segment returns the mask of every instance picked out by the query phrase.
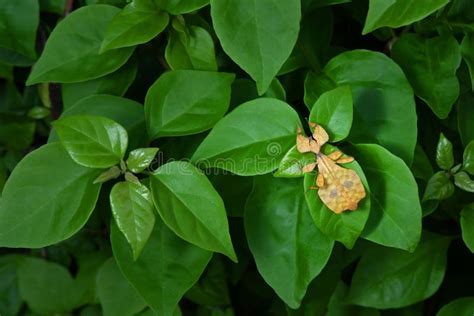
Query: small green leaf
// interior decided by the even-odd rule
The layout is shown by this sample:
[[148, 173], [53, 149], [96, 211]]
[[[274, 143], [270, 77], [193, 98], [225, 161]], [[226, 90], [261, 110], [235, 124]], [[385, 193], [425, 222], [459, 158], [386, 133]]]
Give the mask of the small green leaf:
[[406, 74], [417, 96], [424, 100], [432, 110], [439, 118], [443, 119], [447, 117], [459, 95], [460, 89], [456, 73], [461, 61], [461, 54], [459, 45], [456, 39], [452, 36], [441, 36], [430, 38], [425, 38], [413, 33], [409, 33], [404, 35], [399, 39], [395, 43], [392, 50], [392, 57], [399, 64]]
[[35, 106], [28, 111], [27, 115], [28, 117], [33, 119], [38, 120], [48, 117], [51, 113], [51, 111], [49, 108], [41, 106]]
[[14, 254], [8, 254], [0, 256], [0, 313], [3, 315], [18, 315], [23, 304], [23, 299], [20, 294], [19, 290], [17, 268], [22, 256]]
[[164, 316], [173, 316], [179, 302], [184, 295], [198, 280], [212, 256], [212, 253], [188, 243], [177, 236], [165, 225], [161, 219], [157, 217], [153, 231], [148, 242], [137, 261], [134, 261], [132, 251], [127, 241], [115, 224], [111, 224], [111, 240], [113, 252], [119, 267], [124, 276], [140, 294], [157, 315]]
[[443, 200], [449, 198], [454, 192], [454, 186], [452, 182], [449, 177], [448, 173], [443, 171], [439, 171], [432, 176], [429, 180], [424, 193], [423, 197], [423, 201], [434, 200]]
[[360, 164], [367, 178], [371, 192], [371, 212], [365, 228], [362, 234], [363, 238], [382, 245], [413, 251], [416, 247], [420, 238], [422, 225], [421, 221], [422, 213], [416, 181], [406, 164], [398, 157], [379, 145], [371, 144], [354, 144], [355, 150], [351, 153]]
[[451, 239], [446, 237], [427, 233], [413, 254], [397, 249], [375, 246], [368, 249], [363, 255], [354, 273], [348, 298], [349, 302], [363, 306], [381, 309], [404, 307], [421, 301], [431, 296], [437, 291], [443, 280], [446, 267], [446, 253]]
[[353, 109], [351, 88], [348, 86], [342, 87], [323, 93], [312, 107], [309, 119], [310, 122], [318, 123], [320, 125], [327, 131], [331, 142], [337, 142], [346, 138], [349, 134], [352, 125], [353, 113]]
[[53, 30], [39, 59], [33, 67], [27, 81], [27, 85], [51, 81], [64, 83], [79, 82], [94, 79], [112, 73], [126, 63], [133, 52], [133, 48], [124, 48], [108, 51], [99, 55], [99, 49], [108, 24], [120, 9], [107, 5], [88, 5], [75, 10], [59, 23]]
[[254, 178], [254, 190], [248, 198], [245, 210], [245, 230], [250, 249], [255, 259], [260, 274], [286, 304], [294, 309], [299, 307], [309, 284], [321, 271], [326, 264], [332, 251], [334, 241], [319, 231], [314, 225], [305, 202], [302, 179], [278, 179], [268, 175]]
[[134, 173], [139, 173], [147, 169], [155, 157], [159, 149], [157, 148], [140, 148], [134, 150], [130, 152], [126, 162], [128, 169]]
[[6, 183], [0, 203], [0, 246], [5, 247], [39, 248], [57, 243], [70, 237], [85, 225], [95, 206], [100, 188], [100, 184], [92, 184], [93, 180], [99, 175], [98, 171], [80, 166], [73, 161], [60, 143], [54, 143], [45, 145], [27, 155], [15, 168]]
[[468, 145], [470, 141], [474, 140], [474, 124], [471, 123], [474, 121], [474, 106], [471, 105], [474, 104], [474, 93], [472, 92], [461, 94], [458, 100], [457, 107], [457, 118], [458, 128], [461, 139], [464, 146]]
[[157, 209], [164, 222], [181, 238], [204, 249], [224, 254], [236, 262], [237, 258], [231, 241], [226, 213], [223, 201], [210, 182], [202, 172], [188, 162], [178, 161], [165, 164], [158, 168], [150, 179], [150, 183], [154, 202]]
[[474, 297], [463, 297], [454, 300], [447, 304], [442, 307], [435, 316], [472, 316], [474, 313]]
[[39, 22], [39, 6], [38, 1], [22, 0], [13, 1], [5, 0], [0, 0], [0, 19], [2, 26], [0, 29], [0, 61], [11, 65], [24, 66], [28, 66], [32, 64], [36, 58], [36, 35]]
[[231, 84], [234, 79], [234, 74], [189, 70], [177, 70], [164, 73], [148, 90], [145, 101], [145, 113], [148, 132], [152, 139], [165, 136], [179, 136], [196, 134], [211, 128], [219, 121], [228, 109], [230, 100]]
[[144, 309], [146, 305], [143, 299], [121, 273], [114, 258], [109, 258], [101, 267], [97, 276], [97, 292], [102, 308], [104, 316], [129, 315], [134, 315]]
[[460, 172], [459, 172], [454, 175], [454, 179], [455, 185], [465, 191], [474, 193], [474, 182], [466, 172], [462, 171]]
[[472, 175], [474, 175], [474, 140], [469, 142], [469, 143], [464, 150], [463, 157], [463, 169]]
[[470, 251], [474, 253], [474, 203], [472, 203], [464, 207], [461, 212], [460, 216], [460, 220], [462, 231], [462, 238], [467, 247], [471, 250]]
[[288, 178], [304, 177], [303, 167], [310, 163], [314, 163], [316, 160], [315, 153], [300, 153], [297, 149], [295, 145], [287, 152], [281, 161], [278, 170], [274, 174], [275, 177]]
[[444, 170], [448, 170], [453, 167], [454, 163], [453, 145], [452, 144], [444, 135], [442, 132], [440, 135], [436, 151], [436, 161], [439, 167]]
[[138, 258], [148, 239], [153, 229], [155, 221], [153, 202], [149, 191], [147, 187], [141, 184], [132, 183], [127, 181], [115, 184], [110, 193], [110, 201], [112, 212], [118, 227], [125, 236], [133, 251], [134, 261]]
[[[357, 161], [354, 161], [350, 163], [342, 165], [342, 167], [354, 170], [360, 178], [365, 188], [366, 196], [359, 204], [357, 210], [353, 211], [346, 211], [341, 214], [337, 214], [326, 207], [319, 197], [317, 191], [313, 189], [316, 185], [316, 173], [309, 173], [305, 175], [304, 184], [305, 195], [309, 210], [315, 224], [323, 233], [331, 238], [344, 244], [347, 249], [352, 249], [354, 245], [364, 228], [369, 217], [371, 206], [371, 196], [369, 186], [365, 175]], [[328, 154], [338, 149], [327, 144], [324, 148], [324, 153]]]
[[103, 183], [113, 179], [115, 179], [120, 176], [122, 172], [120, 168], [118, 166], [114, 166], [109, 169], [110, 170], [105, 171], [98, 176], [94, 181], [93, 183]]
[[54, 127], [57, 132], [62, 143], [74, 161], [81, 165], [92, 168], [107, 168], [119, 163], [124, 157], [128, 143], [128, 136], [126, 130], [120, 125], [114, 121], [105, 117], [93, 116], [67, 116], [55, 122]]
[[393, 28], [397, 28], [406, 25], [411, 24], [426, 17], [447, 4], [450, 0], [417, 0], [416, 2], [404, 0], [369, 0], [369, 9], [362, 34], [367, 34], [378, 28], [386, 26]]
[[132, 46], [145, 43], [151, 40], [164, 30], [168, 24], [169, 18], [168, 14], [164, 12], [156, 5], [154, 0], [134, 0], [122, 9], [122, 11], [115, 15], [108, 25], [103, 40], [100, 51], [102, 53], [114, 49]]
[[195, 163], [207, 167], [214, 167], [230, 171], [235, 174], [248, 176], [268, 173], [276, 169], [287, 151], [295, 144], [297, 127], [302, 125], [295, 110], [286, 103], [276, 99], [260, 98], [245, 103], [239, 106], [218, 122], [197, 149], [191, 159]]
[[263, 95], [278, 72], [290, 55], [298, 37], [299, 25], [301, 16], [300, 1], [296, 0], [249, 0], [245, 1], [237, 0], [211, 0], [211, 16], [216, 33], [225, 52], [256, 81], [259, 95]]
[[167, 62], [173, 70], [182, 69], [191, 69], [200, 70], [217, 71], [217, 63], [215, 53], [214, 43], [212, 37], [206, 29], [199, 26], [192, 25], [188, 26], [183, 26], [184, 30], [178, 30], [175, 26], [174, 30], [170, 30], [167, 44], [165, 52], [165, 57]]

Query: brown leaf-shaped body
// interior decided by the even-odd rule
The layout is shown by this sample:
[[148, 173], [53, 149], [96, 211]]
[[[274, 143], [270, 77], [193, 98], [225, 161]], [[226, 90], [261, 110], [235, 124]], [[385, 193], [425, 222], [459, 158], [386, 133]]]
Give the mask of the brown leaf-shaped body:
[[353, 170], [344, 168], [338, 165], [328, 157], [322, 154], [317, 154], [317, 164], [319, 173], [324, 179], [324, 185], [318, 189], [318, 194], [323, 202], [329, 209], [338, 214], [348, 210], [357, 210], [359, 201], [363, 199], [366, 195], [364, 187], [357, 173]]

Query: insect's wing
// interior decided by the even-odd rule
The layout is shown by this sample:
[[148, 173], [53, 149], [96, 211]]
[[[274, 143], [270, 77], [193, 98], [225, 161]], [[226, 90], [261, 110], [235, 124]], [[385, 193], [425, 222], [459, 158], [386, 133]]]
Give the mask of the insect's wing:
[[297, 137], [296, 141], [297, 149], [300, 153], [306, 153], [308, 152], [319, 153], [320, 149], [320, 147], [318, 143], [314, 140], [301, 134], [298, 134]]
[[329, 141], [329, 137], [327, 133], [323, 127], [319, 125], [315, 125], [313, 132], [313, 137], [317, 142], [320, 145], [318, 146], [322, 146]]
[[320, 187], [318, 191], [319, 196], [323, 202], [329, 209], [338, 214], [346, 210], [356, 210], [360, 201], [365, 197], [365, 189], [357, 173], [353, 170], [340, 167], [327, 157], [322, 154], [318, 159], [318, 168], [319, 172], [324, 178], [324, 186]]

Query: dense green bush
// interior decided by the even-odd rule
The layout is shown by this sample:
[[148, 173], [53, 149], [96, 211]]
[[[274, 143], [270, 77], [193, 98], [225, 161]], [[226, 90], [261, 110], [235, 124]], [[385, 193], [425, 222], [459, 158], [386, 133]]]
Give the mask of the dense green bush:
[[[474, 7], [471, 0], [21, 0], [0, 0], [0, 248], [0, 315], [214, 315], [474, 315], [474, 196]], [[360, 179], [366, 193], [356, 210], [336, 214], [318, 197], [326, 186], [343, 181], [335, 169]], [[295, 142], [299, 127], [310, 133], [314, 125], [319, 124], [328, 132], [329, 142], [312, 153], [301, 153]], [[328, 168], [319, 159], [339, 150], [356, 160]], [[303, 168], [317, 159], [319, 164], [314, 172]]]

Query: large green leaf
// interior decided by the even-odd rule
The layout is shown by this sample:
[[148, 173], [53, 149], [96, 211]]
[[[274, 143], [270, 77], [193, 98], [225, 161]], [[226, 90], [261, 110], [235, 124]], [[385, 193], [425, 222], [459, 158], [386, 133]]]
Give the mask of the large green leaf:
[[107, 51], [114, 49], [132, 46], [148, 42], [155, 37], [165, 29], [169, 21], [169, 17], [167, 13], [160, 10], [160, 8], [156, 5], [154, 0], [134, 0], [124, 8], [124, 9], [112, 18], [107, 27], [101, 47], [101, 52]]
[[321, 233], [314, 225], [304, 198], [303, 183], [302, 179], [279, 179], [266, 175], [254, 178], [254, 188], [252, 193], [248, 198], [245, 210], [245, 228], [248, 243], [256, 262], [260, 274], [286, 304], [295, 309], [299, 307], [309, 284], [321, 271], [326, 264], [333, 248], [333, 240]]
[[104, 117], [94, 116], [67, 116], [55, 122], [54, 126], [62, 143], [74, 161], [81, 165], [92, 168], [107, 168], [119, 163], [124, 157], [128, 143], [128, 138], [126, 130], [120, 125], [112, 120]]
[[458, 101], [457, 107], [458, 113], [457, 117], [459, 133], [462, 141], [465, 146], [471, 141], [474, 140], [474, 124], [471, 123], [474, 121], [474, 106], [471, 105], [474, 104], [474, 93], [470, 92], [461, 95]]
[[[359, 204], [357, 210], [353, 211], [346, 211], [340, 214], [337, 214], [330, 210], [321, 200], [318, 195], [317, 191], [313, 189], [316, 185], [316, 175], [313, 173], [307, 173], [305, 176], [304, 187], [306, 199], [311, 215], [316, 226], [326, 235], [344, 244], [347, 248], [351, 249], [363, 230], [369, 217], [371, 206], [371, 195], [368, 182], [357, 160], [350, 163], [342, 165], [341, 167], [351, 169], [355, 171], [361, 180], [365, 188], [366, 196]], [[324, 148], [326, 154], [328, 154], [336, 149], [326, 145]]]
[[36, 58], [36, 34], [39, 22], [39, 6], [38, 1], [24, 0], [18, 0], [14, 1], [6, 0], [0, 0], [0, 61], [8, 64], [20, 66], [27, 66], [32, 64]]
[[89, 5], [74, 11], [55, 27], [48, 40], [41, 56], [33, 68], [27, 81], [29, 85], [41, 82], [51, 81], [65, 83], [85, 81], [97, 78], [113, 72], [122, 66], [132, 54], [133, 48], [118, 49], [99, 54], [99, 49], [102, 42], [107, 25], [120, 9], [106, 5]]
[[401, 26], [407, 25], [422, 19], [444, 6], [450, 1], [448, 0], [419, 0], [415, 1], [407, 0], [369, 0], [369, 9], [363, 30], [363, 34], [369, 33], [376, 29], [386, 26], [393, 28], [397, 28]]
[[158, 211], [164, 222], [181, 238], [204, 249], [225, 254], [234, 261], [238, 261], [231, 241], [224, 203], [219, 195], [205, 175], [198, 169], [189, 163], [182, 161], [168, 163], [158, 168], [150, 179], [153, 200]]
[[300, 1], [296, 0], [211, 0], [211, 14], [215, 31], [225, 52], [256, 81], [259, 95], [264, 94], [271, 82], [291, 53], [298, 36], [301, 15], [300, 8]]
[[18, 315], [20, 311], [23, 301], [22, 297], [20, 296], [18, 282], [17, 269], [18, 263], [21, 257], [17, 255], [10, 254], [0, 257], [0, 314], [7, 316], [14, 315]]
[[462, 231], [462, 237], [464, 242], [469, 249], [474, 253], [474, 204], [470, 204], [468, 205], [462, 209], [460, 216], [460, 220]]
[[301, 125], [298, 115], [289, 105], [279, 99], [261, 98], [240, 105], [216, 124], [209, 134], [200, 145], [191, 160], [206, 167], [215, 167], [233, 172], [239, 175], [251, 175], [264, 174], [275, 170], [288, 149], [295, 144], [297, 126]]
[[148, 132], [152, 139], [165, 136], [178, 136], [196, 134], [210, 128], [224, 115], [228, 108], [230, 100], [231, 85], [234, 78], [232, 74], [189, 70], [178, 70], [165, 73], [151, 86], [147, 93], [145, 103], [145, 113]]
[[137, 73], [137, 62], [135, 58], [131, 58], [125, 65], [116, 71], [106, 76], [91, 80], [77, 83], [66, 83], [61, 85], [61, 92], [64, 109], [68, 110], [80, 100], [92, 95], [103, 94], [122, 96], [127, 90], [134, 80]]
[[154, 0], [160, 3], [163, 8], [169, 12], [174, 15], [178, 15], [195, 11], [209, 4], [209, 0]]
[[427, 233], [414, 253], [410, 253], [400, 250], [382, 247], [374, 246], [365, 252], [355, 271], [352, 281], [348, 300], [358, 305], [382, 309], [391, 308], [397, 308], [410, 305], [428, 298], [437, 291], [443, 280], [446, 267], [446, 256], [450, 238]]
[[459, 95], [460, 88], [456, 73], [461, 61], [461, 54], [459, 44], [453, 36], [440, 36], [432, 38], [424, 38], [419, 35], [413, 34], [404, 34], [394, 45], [392, 51], [392, 56], [397, 63], [402, 67], [414, 89], [416, 95], [425, 101], [437, 116], [442, 119], [447, 117], [450, 112], [452, 107]]
[[[147, 137], [145, 124], [145, 120], [143, 106], [137, 102], [124, 98], [108, 95], [95, 95], [82, 99], [62, 113], [61, 118], [80, 115], [90, 115], [106, 117], [115, 121], [121, 125], [126, 129], [129, 136], [129, 148], [132, 149], [145, 145]], [[57, 134], [53, 129], [47, 142], [58, 141], [59, 139]]]
[[36, 125], [33, 121], [22, 118], [18, 118], [17, 116], [8, 116], [0, 116], [0, 144], [8, 149], [13, 150], [24, 150], [28, 148], [31, 144], [33, 140], [35, 131], [35, 125]]
[[471, 86], [474, 91], [474, 35], [471, 34], [467, 34], [464, 38], [461, 44], [461, 54], [469, 69], [471, 81]]
[[98, 295], [102, 308], [104, 316], [132, 316], [144, 309], [146, 305], [143, 299], [124, 277], [121, 273], [114, 258], [110, 258], [101, 267], [97, 276], [97, 285]]
[[118, 227], [123, 233], [130, 245], [133, 251], [134, 260], [138, 258], [150, 235], [153, 229], [155, 221], [153, 202], [149, 191], [147, 187], [141, 184], [129, 182], [117, 182], [112, 189], [110, 195], [110, 201], [112, 212]]
[[353, 155], [361, 165], [370, 185], [371, 195], [371, 212], [364, 231], [362, 237], [379, 244], [411, 251], [415, 249], [419, 241], [421, 232], [421, 209], [416, 181], [406, 164], [399, 158], [381, 146], [373, 144], [361, 144], [356, 146]]
[[327, 316], [379, 316], [381, 315], [378, 310], [359, 306], [347, 304], [346, 299], [349, 289], [347, 285], [342, 281], [340, 281], [337, 286], [330, 299], [327, 309]]
[[395, 154], [401, 157], [407, 164], [411, 164], [416, 144], [417, 128], [417, 119], [413, 91], [401, 69], [388, 57], [380, 53], [363, 50], [357, 50], [343, 53], [333, 58], [324, 69], [324, 73], [313, 76], [313, 85], [305, 88], [323, 92], [332, 89], [335, 84], [342, 85], [349, 85], [352, 89], [352, 93], [354, 105], [354, 118], [349, 140], [354, 142], [377, 143], [385, 147]]
[[327, 131], [331, 142], [336, 142], [345, 139], [349, 134], [352, 125], [353, 113], [353, 108], [351, 90], [348, 86], [342, 87], [323, 93], [312, 107], [309, 119], [310, 122], [318, 123], [320, 125]]
[[158, 315], [169, 316], [173, 315], [178, 303], [183, 296], [199, 278], [212, 256], [211, 252], [206, 251], [184, 241], [173, 233], [158, 217], [154, 229], [147, 244], [138, 260], [134, 262], [132, 251], [125, 238], [115, 225], [111, 225], [111, 239], [113, 251], [119, 267], [125, 277], [141, 295], [146, 302]]
[[463, 297], [452, 301], [441, 308], [435, 316], [472, 316], [474, 313], [474, 297]]
[[87, 221], [97, 201], [100, 185], [92, 184], [93, 180], [98, 176], [99, 172], [76, 164], [59, 143], [45, 145], [29, 154], [18, 164], [6, 183], [0, 203], [0, 245], [4, 247], [15, 247], [38, 248], [53, 244], [68, 238], [78, 231]]
[[80, 306], [81, 294], [81, 290], [66, 268], [56, 263], [45, 261], [47, 260], [30, 257], [24, 257], [19, 264], [18, 270], [19, 288], [21, 295], [32, 310], [43, 315], [50, 315], [63, 314], [71, 311]]
[[212, 37], [206, 29], [202, 27], [194, 25], [188, 25], [181, 24], [179, 19], [175, 19], [173, 22], [174, 29], [169, 31], [168, 43], [166, 47], [165, 54], [166, 61], [173, 70], [182, 69], [191, 69], [200, 70], [217, 71], [217, 64], [213, 39]]
[[310, 152], [304, 153], [300, 153], [295, 145], [288, 151], [282, 159], [279, 166], [277, 171], [273, 174], [275, 177], [290, 178], [303, 177], [305, 173], [304, 174], [303, 168], [307, 165], [315, 162], [316, 158], [314, 153]]

